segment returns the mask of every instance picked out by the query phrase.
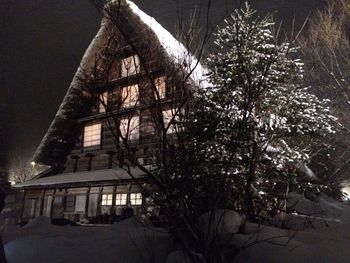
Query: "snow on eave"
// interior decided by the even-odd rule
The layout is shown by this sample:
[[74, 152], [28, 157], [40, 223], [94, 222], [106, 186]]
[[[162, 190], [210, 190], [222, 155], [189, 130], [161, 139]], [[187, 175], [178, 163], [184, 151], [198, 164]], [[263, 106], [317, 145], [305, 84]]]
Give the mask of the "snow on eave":
[[208, 71], [189, 51], [185, 46], [181, 43], [168, 31], [161, 25], [152, 17], [148, 15], [138, 8], [136, 4], [131, 1], [127, 0], [126, 2], [134, 14], [138, 16], [143, 23], [155, 34], [164, 50], [172, 61], [181, 68], [185, 70], [187, 74], [191, 73], [190, 77], [198, 87], [206, 87], [210, 85], [207, 79], [207, 75]]

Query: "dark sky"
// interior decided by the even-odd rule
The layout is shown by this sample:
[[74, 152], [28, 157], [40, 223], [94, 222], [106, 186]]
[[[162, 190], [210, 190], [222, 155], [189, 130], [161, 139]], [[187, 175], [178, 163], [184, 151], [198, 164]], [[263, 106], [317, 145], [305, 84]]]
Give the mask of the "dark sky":
[[[14, 155], [20, 156], [25, 160], [29, 160], [50, 124], [77, 68], [83, 54], [99, 27], [100, 17], [94, 6], [87, 0], [0, 0], [0, 7], [0, 169], [3, 167], [6, 159], [12, 159]], [[135, 0], [136, 4], [147, 13], [153, 16], [168, 30], [174, 31], [174, 23], [181, 13], [184, 17], [188, 17], [189, 11], [197, 6], [199, 11], [204, 12], [203, 8], [208, 0]], [[322, 6], [322, 0], [254, 0], [251, 4], [262, 13], [278, 11], [277, 17], [284, 20], [288, 26], [294, 15], [300, 24], [316, 7]], [[213, 24], [236, 6], [239, 0], [213, 0], [212, 5], [211, 17]]]

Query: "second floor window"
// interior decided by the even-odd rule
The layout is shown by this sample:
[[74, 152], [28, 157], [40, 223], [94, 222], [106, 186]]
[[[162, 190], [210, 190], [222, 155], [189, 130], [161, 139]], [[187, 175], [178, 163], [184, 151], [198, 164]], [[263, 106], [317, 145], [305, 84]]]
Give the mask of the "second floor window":
[[133, 75], [134, 75], [140, 72], [140, 64], [139, 57], [136, 55], [135, 55], [122, 59], [121, 64], [121, 77], [127, 77]]
[[135, 140], [139, 138], [139, 128], [140, 120], [139, 116], [133, 116], [135, 117], [128, 118], [124, 118], [120, 120], [120, 128], [121, 136], [123, 139], [127, 139], [128, 141], [133, 140]]
[[86, 125], [84, 128], [84, 135], [83, 147], [87, 147], [100, 145], [101, 141], [101, 123], [96, 123], [98, 124]]

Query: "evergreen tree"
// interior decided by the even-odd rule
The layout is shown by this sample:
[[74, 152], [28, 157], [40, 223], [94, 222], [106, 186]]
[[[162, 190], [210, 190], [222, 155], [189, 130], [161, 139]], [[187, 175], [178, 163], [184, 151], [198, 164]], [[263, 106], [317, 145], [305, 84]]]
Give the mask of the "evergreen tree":
[[205, 89], [198, 91], [193, 122], [197, 130], [194, 144], [207, 168], [200, 167], [201, 177], [224, 177], [224, 189], [234, 189], [233, 200], [239, 200], [239, 204], [248, 216], [252, 216], [255, 209], [252, 198], [261, 198], [274, 199], [273, 192], [278, 182], [291, 183], [298, 183], [296, 169], [308, 163], [313, 151], [313, 146], [321, 138], [333, 132], [332, 123], [335, 119], [331, 116], [328, 101], [319, 99], [309, 92], [309, 87], [303, 86], [303, 64], [298, 57], [298, 48], [287, 42], [279, 44], [277, 38], [273, 33], [273, 17], [254, 18], [254, 12], [247, 3], [244, 9], [235, 11], [225, 22], [224, 26], [217, 31], [215, 41], [216, 51], [208, 59], [210, 86]]

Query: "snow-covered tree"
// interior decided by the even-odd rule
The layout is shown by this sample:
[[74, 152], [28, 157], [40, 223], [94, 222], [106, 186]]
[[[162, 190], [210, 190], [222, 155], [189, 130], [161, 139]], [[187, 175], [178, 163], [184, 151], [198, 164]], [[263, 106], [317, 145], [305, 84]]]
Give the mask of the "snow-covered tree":
[[207, 164], [208, 169], [202, 169], [202, 176], [224, 176], [227, 189], [234, 189], [241, 202], [239, 204], [250, 217], [255, 209], [253, 199], [262, 197], [271, 193], [278, 182], [288, 183], [297, 181], [296, 169], [308, 163], [313, 151], [313, 146], [319, 139], [334, 132], [331, 124], [334, 119], [330, 113], [327, 100], [321, 100], [309, 92], [309, 87], [303, 86], [303, 64], [298, 57], [298, 48], [287, 42], [279, 43], [277, 37], [273, 32], [273, 17], [254, 18], [254, 12], [247, 3], [244, 9], [236, 11], [225, 21], [225, 25], [217, 31], [215, 40], [216, 52], [209, 57], [208, 64], [210, 70], [209, 77], [212, 85], [198, 92], [196, 110], [194, 120], [198, 135], [194, 144], [202, 151], [201, 156]]

